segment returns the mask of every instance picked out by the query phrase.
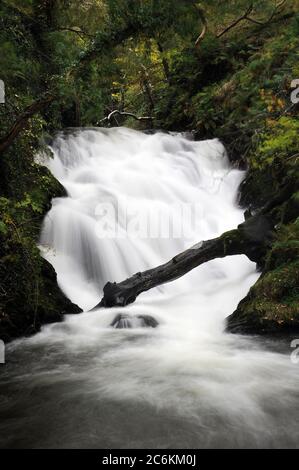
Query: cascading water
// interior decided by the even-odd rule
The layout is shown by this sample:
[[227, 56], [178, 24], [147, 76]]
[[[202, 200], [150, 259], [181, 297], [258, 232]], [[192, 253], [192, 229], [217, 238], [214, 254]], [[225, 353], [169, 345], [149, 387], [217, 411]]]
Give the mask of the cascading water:
[[[130, 307], [87, 311], [99, 302], [106, 281], [120, 281], [139, 271], [161, 264], [187, 248], [237, 226], [244, 218], [236, 202], [237, 191], [244, 173], [230, 167], [224, 148], [218, 140], [194, 142], [183, 135], [157, 133], [152, 135], [122, 128], [112, 129], [88, 129], [58, 136], [53, 144], [54, 158], [45, 163], [67, 190], [68, 197], [56, 199], [44, 222], [41, 238], [41, 251], [57, 270], [59, 284], [68, 297], [83, 308], [87, 313], [67, 317], [63, 323], [46, 326], [41, 333], [30, 339], [16, 341], [8, 349], [8, 364], [0, 385], [0, 447], [87, 447], [110, 448], [288, 447], [298, 445], [298, 366], [292, 363], [280, 342], [270, 342], [270, 349], [258, 339], [224, 333], [225, 320], [258, 277], [254, 265], [243, 255], [207, 262], [180, 279], [143, 294]], [[147, 317], [158, 321], [158, 328], [145, 328]], [[119, 320], [123, 328], [113, 328]]]
[[[41, 245], [45, 256], [55, 267], [61, 287], [72, 300], [84, 309], [92, 307], [99, 301], [104, 284], [108, 281], [120, 281], [137, 272], [158, 265], [200, 241], [215, 237], [228, 229], [235, 227], [243, 220], [242, 212], [235, 203], [237, 189], [243, 176], [242, 172], [231, 169], [222, 144], [216, 140], [193, 142], [180, 135], [158, 134], [148, 135], [128, 129], [119, 128], [107, 130], [88, 130], [67, 138], [63, 136], [57, 138], [53, 146], [54, 160], [48, 162], [49, 168], [66, 189], [69, 197], [54, 200], [53, 207], [45, 221], [41, 239]], [[197, 312], [201, 304], [205, 309], [208, 300], [208, 311], [214, 310], [210, 293], [219, 289], [228, 291], [229, 303], [221, 311], [222, 318], [233, 309], [238, 301], [257, 277], [254, 265], [243, 256], [233, 260], [215, 261], [174, 283], [160, 288], [159, 298], [181, 296], [190, 291], [197, 296]], [[239, 288], [227, 289], [227, 285], [233, 278], [240, 283]], [[157, 291], [149, 294], [151, 298], [157, 295]], [[205, 317], [214, 315], [204, 313]]]

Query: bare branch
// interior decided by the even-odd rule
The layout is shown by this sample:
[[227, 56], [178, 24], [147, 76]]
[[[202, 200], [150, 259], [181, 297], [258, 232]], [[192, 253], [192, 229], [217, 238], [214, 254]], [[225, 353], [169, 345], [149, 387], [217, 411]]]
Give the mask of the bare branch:
[[265, 21], [261, 21], [253, 18], [249, 16], [252, 12], [254, 8], [252, 4], [250, 6], [244, 14], [238, 18], [226, 28], [221, 32], [217, 35], [217, 39], [221, 37], [228, 32], [233, 28], [243, 21], [247, 21], [255, 24], [263, 26], [269, 24], [274, 18], [274, 17], [280, 13], [282, 8], [286, 2], [288, 0], [281, 0], [275, 7], [272, 13], [269, 18]]
[[204, 38], [207, 32], [208, 27], [207, 25], [207, 21], [204, 12], [198, 5], [194, 5], [199, 15], [201, 21], [203, 25], [202, 31], [198, 37], [195, 42], [195, 46], [198, 47], [201, 42]]
[[153, 118], [149, 116], [142, 117], [138, 117], [138, 116], [132, 113], [128, 112], [123, 112], [118, 110], [114, 110], [106, 117], [101, 120], [100, 123], [109, 122], [110, 122], [113, 117], [115, 118], [116, 115], [123, 116], [131, 117], [138, 121], [153, 121]]
[[69, 32], [74, 33], [81, 37], [82, 38], [86, 37], [90, 39], [94, 38], [94, 36], [81, 29], [78, 29], [74, 27], [62, 27], [60, 28], [56, 28], [56, 31], [63, 32]]
[[243, 21], [247, 19], [249, 14], [251, 13], [253, 9], [253, 5], [250, 5], [250, 6], [244, 14], [238, 18], [221, 32], [217, 36], [218, 39], [228, 32], [233, 28], [238, 25], [241, 21]]
[[198, 37], [195, 43], [195, 46], [198, 47], [200, 43], [204, 38], [206, 34], [207, 30], [207, 25], [206, 22], [203, 26], [202, 32], [201, 33]]

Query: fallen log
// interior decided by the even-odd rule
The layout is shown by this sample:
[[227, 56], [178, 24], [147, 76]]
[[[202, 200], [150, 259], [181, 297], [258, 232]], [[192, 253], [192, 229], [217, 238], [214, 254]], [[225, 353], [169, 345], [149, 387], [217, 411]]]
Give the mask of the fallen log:
[[162, 284], [170, 282], [175, 280], [204, 263], [217, 258], [223, 258], [227, 256], [244, 254], [251, 260], [255, 262], [259, 265], [262, 265], [272, 235], [273, 225], [270, 219], [264, 215], [257, 215], [251, 217], [238, 227], [237, 229], [226, 232], [217, 238], [201, 242], [179, 254], [166, 263], [154, 268], [141, 272], [135, 274], [129, 278], [119, 283], [115, 283], [108, 282], [104, 288], [104, 295], [101, 301], [95, 308], [103, 307], [124, 306], [134, 302], [137, 296], [146, 291]]

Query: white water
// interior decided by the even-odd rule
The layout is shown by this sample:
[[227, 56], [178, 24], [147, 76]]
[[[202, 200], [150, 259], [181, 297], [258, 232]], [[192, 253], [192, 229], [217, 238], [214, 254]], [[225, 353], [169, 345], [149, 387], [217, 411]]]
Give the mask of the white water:
[[[292, 364], [288, 354], [273, 351], [281, 348], [280, 344], [273, 343], [270, 350], [257, 339], [224, 333], [225, 319], [232, 312], [258, 277], [254, 265], [243, 255], [208, 262], [178, 280], [143, 294], [130, 306], [68, 316], [63, 323], [46, 326], [41, 333], [30, 339], [15, 342], [8, 351], [15, 368], [8, 370], [3, 383], [10, 391], [12, 399], [0, 407], [0, 417], [9, 404], [14, 421], [4, 421], [0, 428], [5, 434], [2, 440], [4, 446], [121, 448], [126, 447], [285, 447], [298, 445], [298, 366]], [[212, 238], [238, 225], [244, 218], [236, 203], [237, 191], [244, 174], [230, 167], [224, 148], [219, 141], [192, 142], [182, 135], [157, 134], [149, 135], [123, 128], [79, 131], [75, 134], [58, 137], [53, 145], [54, 159], [46, 163], [66, 189], [69, 197], [54, 200], [52, 209], [46, 218], [41, 237], [42, 253], [55, 267], [61, 287], [71, 300], [87, 310], [99, 302], [106, 281], [119, 281], [139, 271], [158, 265], [201, 240]], [[176, 227], [180, 226], [182, 205], [200, 206], [195, 223], [187, 238], [157, 239], [126, 237], [110, 239], [97, 237], [95, 209], [99, 203], [111, 203], [123, 213], [128, 206], [145, 214], [161, 214], [164, 221], [171, 213]], [[139, 328], [135, 319], [132, 323], [133, 328], [118, 330], [109, 326], [118, 313], [151, 315], [159, 322], [158, 328]], [[125, 235], [123, 215], [119, 220], [120, 234]], [[22, 396], [20, 400], [18, 385], [22, 382]]]

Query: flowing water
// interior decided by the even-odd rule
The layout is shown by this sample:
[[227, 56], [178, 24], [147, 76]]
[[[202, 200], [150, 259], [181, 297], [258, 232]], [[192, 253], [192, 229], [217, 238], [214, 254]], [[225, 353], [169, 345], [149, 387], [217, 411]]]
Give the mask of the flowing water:
[[[193, 142], [184, 135], [156, 133], [151, 135], [123, 128], [111, 129], [88, 129], [58, 136], [52, 146], [54, 158], [47, 161], [48, 167], [66, 188], [68, 197], [56, 199], [44, 222], [40, 242], [42, 253], [56, 269], [60, 286], [69, 298], [83, 308], [86, 313], [67, 316], [64, 322], [47, 326], [37, 336], [13, 342], [7, 349], [7, 364], [1, 368], [0, 403], [0, 447], [67, 448], [167, 448], [235, 447], [290, 447], [298, 445], [299, 393], [298, 366], [290, 361], [290, 351], [277, 341], [269, 345], [263, 340], [225, 333], [225, 318], [232, 312], [258, 277], [255, 267], [245, 256], [229, 257], [204, 264], [180, 279], [140, 295], [134, 304], [126, 307], [87, 312], [101, 300], [103, 286], [108, 281], [120, 281], [133, 274], [166, 261], [181, 251], [237, 226], [244, 218], [236, 202], [238, 187], [244, 175], [241, 171], [231, 168], [222, 144], [217, 140]], [[158, 328], [145, 328], [137, 315], [151, 315], [158, 323]], [[126, 314], [122, 329], [112, 328], [111, 323], [120, 312]]]

